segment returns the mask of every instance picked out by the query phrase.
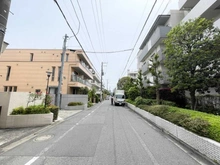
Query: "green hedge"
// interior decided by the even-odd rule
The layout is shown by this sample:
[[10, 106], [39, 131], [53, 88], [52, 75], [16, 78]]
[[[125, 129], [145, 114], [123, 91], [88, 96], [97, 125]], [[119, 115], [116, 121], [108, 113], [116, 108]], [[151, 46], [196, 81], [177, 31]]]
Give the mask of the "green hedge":
[[59, 107], [55, 106], [56, 105], [51, 105], [45, 108], [44, 105], [31, 105], [33, 106], [29, 106], [25, 108], [21, 106], [13, 109], [12, 113], [10, 114], [13, 115], [20, 115], [35, 114], [44, 114], [52, 112], [53, 114], [53, 121], [57, 119], [58, 117], [58, 113]]
[[21, 106], [13, 109], [12, 113], [10, 114], [13, 115], [18, 115], [33, 114], [43, 114], [50, 113], [49, 109], [46, 108], [42, 105], [33, 105], [25, 108]]
[[83, 105], [83, 103], [81, 102], [70, 102], [69, 101], [68, 106], [74, 106]]
[[205, 113], [186, 109], [175, 107], [164, 105], [155, 105], [151, 106], [147, 105], [139, 105], [138, 107], [164, 119], [169, 121], [184, 128], [197, 134], [201, 136], [207, 137], [214, 140], [218, 142], [220, 142], [220, 116]]

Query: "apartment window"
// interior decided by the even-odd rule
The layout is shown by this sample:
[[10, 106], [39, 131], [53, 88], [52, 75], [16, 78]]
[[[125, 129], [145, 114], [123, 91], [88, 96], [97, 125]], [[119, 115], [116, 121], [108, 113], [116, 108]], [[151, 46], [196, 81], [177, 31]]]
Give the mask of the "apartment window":
[[68, 62], [69, 54], [67, 52], [66, 57], [66, 62]]
[[13, 92], [17, 92], [17, 86], [14, 86]]
[[55, 75], [55, 67], [52, 67], [52, 72], [51, 81], [54, 81]]
[[4, 86], [4, 92], [7, 92], [8, 88], [7, 86]]
[[61, 71], [61, 67], [58, 67], [58, 80], [59, 82]]
[[14, 87], [10, 86], [9, 87], [9, 92], [12, 92], [12, 88]]
[[8, 81], [10, 77], [11, 67], [12, 66], [7, 66], [7, 70], [6, 81]]
[[34, 54], [32, 53], [30, 53], [30, 61], [33, 61]]

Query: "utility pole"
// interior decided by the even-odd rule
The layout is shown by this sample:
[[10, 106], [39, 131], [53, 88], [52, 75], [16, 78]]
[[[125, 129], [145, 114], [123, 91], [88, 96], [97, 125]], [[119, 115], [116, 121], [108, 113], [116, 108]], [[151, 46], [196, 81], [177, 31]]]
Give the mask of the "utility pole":
[[59, 75], [58, 85], [57, 96], [56, 102], [57, 100], [57, 105], [60, 109], [60, 97], [61, 89], [62, 81], [63, 73], [64, 59], [66, 52], [66, 45], [67, 39], [68, 37], [66, 33], [65, 35], [63, 44], [63, 48], [61, 56], [61, 67]]
[[103, 61], [101, 64], [101, 88], [100, 101], [102, 101], [102, 86], [103, 84], [102, 79], [103, 74], [104, 76], [103, 69]]
[[107, 87], [106, 87], [108, 91], [108, 78], [107, 80]]

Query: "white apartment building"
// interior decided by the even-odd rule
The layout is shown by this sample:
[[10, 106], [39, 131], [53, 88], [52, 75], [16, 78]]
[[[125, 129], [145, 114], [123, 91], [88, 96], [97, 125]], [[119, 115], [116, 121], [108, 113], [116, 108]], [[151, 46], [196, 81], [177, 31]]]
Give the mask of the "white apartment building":
[[138, 65], [138, 69], [141, 69], [144, 77], [144, 85], [147, 86], [146, 81], [148, 78], [152, 83], [153, 78], [149, 71], [149, 61], [155, 54], [159, 54], [159, 60], [161, 64], [158, 69], [162, 71], [163, 80], [160, 82], [162, 86], [166, 86], [169, 82], [167, 80], [168, 77], [166, 73], [166, 69], [164, 66], [163, 61], [165, 57], [163, 53], [164, 47], [163, 41], [166, 37], [170, 29], [182, 21], [184, 22], [199, 17], [203, 17], [209, 19], [213, 19], [215, 23], [214, 24], [215, 26], [220, 27], [220, 0], [179, 0], [179, 10], [171, 10], [169, 15], [158, 15], [157, 19], [156, 19], [141, 45], [137, 57]]
[[201, 17], [209, 19], [213, 19], [216, 23], [217, 26], [220, 27], [220, 0], [179, 0], [179, 7], [181, 11], [187, 11], [187, 13], [183, 19], [184, 22], [189, 20], [190, 19], [194, 19], [198, 17]]
[[137, 56], [138, 60], [138, 69], [141, 69], [143, 74], [144, 79], [143, 82], [144, 86], [145, 86], [149, 85], [145, 82], [149, 79], [152, 83], [153, 82], [153, 78], [151, 74], [150, 72], [149, 74], [149, 61], [158, 53], [160, 64], [159, 68], [162, 72], [163, 80], [160, 81], [161, 85], [165, 87], [166, 87], [168, 83], [167, 79], [168, 77], [166, 73], [166, 69], [163, 62], [165, 56], [164, 55], [164, 44], [163, 42], [171, 28], [178, 24], [184, 17], [185, 13], [184, 11], [172, 10], [171, 9], [170, 14], [166, 15], [158, 15], [157, 19], [155, 21], [152, 26], [141, 45], [139, 49], [140, 49]]

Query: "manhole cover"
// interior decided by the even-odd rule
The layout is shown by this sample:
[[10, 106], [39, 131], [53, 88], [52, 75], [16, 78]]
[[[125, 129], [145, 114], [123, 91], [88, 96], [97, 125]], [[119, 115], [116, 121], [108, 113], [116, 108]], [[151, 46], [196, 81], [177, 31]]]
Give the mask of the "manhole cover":
[[38, 142], [45, 141], [53, 137], [53, 135], [44, 135], [40, 136], [34, 139], [35, 142]]

